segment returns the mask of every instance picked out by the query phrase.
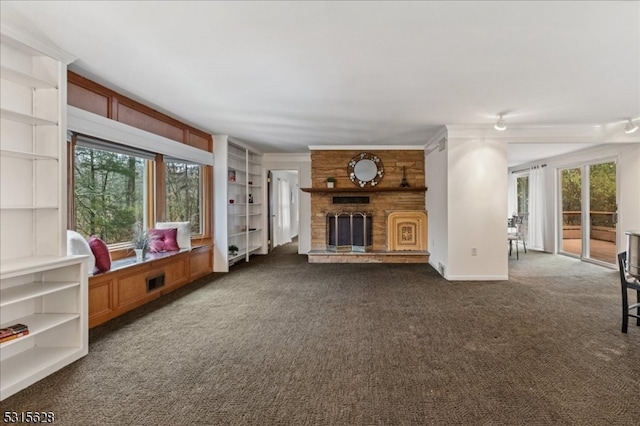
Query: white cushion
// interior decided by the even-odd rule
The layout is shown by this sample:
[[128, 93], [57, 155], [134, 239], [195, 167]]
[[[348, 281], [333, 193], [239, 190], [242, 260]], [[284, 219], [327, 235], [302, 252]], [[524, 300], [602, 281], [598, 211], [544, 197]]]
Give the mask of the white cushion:
[[93, 273], [95, 266], [95, 257], [89, 245], [87, 240], [80, 234], [75, 231], [67, 230], [67, 255], [88, 255], [87, 264], [87, 268], [89, 276]]
[[177, 228], [177, 242], [180, 249], [191, 249], [191, 234], [190, 221], [184, 222], [156, 222], [156, 229], [168, 229]]

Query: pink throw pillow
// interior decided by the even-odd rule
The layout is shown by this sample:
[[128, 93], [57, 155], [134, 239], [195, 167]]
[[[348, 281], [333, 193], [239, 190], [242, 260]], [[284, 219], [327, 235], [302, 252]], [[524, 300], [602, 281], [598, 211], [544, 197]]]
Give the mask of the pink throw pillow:
[[94, 273], [99, 272], [105, 272], [110, 270], [111, 264], [111, 258], [109, 250], [105, 242], [96, 236], [92, 236], [89, 240], [89, 245], [91, 250], [95, 257], [95, 266]]
[[179, 247], [177, 243], [177, 228], [173, 228], [169, 229], [150, 229], [149, 234], [151, 238], [150, 247], [150, 251], [153, 253], [168, 251], [178, 251]]
[[176, 251], [180, 250], [180, 248], [177, 242], [177, 228], [172, 228], [170, 229], [165, 229], [165, 240], [164, 238], [165, 249], [168, 251]]

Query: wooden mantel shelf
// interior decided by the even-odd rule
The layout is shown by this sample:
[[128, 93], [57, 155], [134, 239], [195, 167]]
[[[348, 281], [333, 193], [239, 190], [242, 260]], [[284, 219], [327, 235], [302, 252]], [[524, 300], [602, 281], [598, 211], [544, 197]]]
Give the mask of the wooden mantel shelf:
[[361, 192], [369, 193], [382, 192], [423, 192], [427, 190], [427, 187], [422, 186], [420, 187], [356, 187], [348, 188], [344, 187], [334, 188], [300, 188], [302, 191], [310, 193], [338, 193]]

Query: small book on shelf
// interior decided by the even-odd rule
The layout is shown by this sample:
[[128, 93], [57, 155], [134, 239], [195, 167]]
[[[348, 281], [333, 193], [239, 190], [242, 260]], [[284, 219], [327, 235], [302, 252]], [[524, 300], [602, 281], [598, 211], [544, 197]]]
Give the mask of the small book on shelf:
[[3, 343], [9, 341], [25, 336], [29, 334], [29, 331], [27, 330], [24, 331], [16, 334], [9, 335], [5, 337], [0, 338], [0, 343]]
[[28, 326], [23, 324], [15, 324], [4, 328], [0, 328], [0, 343], [24, 336], [29, 334]]

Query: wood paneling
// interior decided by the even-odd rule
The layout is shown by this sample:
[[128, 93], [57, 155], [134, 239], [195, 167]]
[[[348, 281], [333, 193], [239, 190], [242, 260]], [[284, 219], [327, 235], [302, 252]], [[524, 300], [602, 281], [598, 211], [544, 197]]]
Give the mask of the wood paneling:
[[196, 251], [190, 258], [190, 279], [194, 280], [209, 273], [213, 270], [213, 255], [211, 246], [207, 247], [203, 247], [199, 249], [196, 249]]
[[[137, 300], [147, 296], [146, 285], [146, 280], [147, 276], [156, 275], [159, 271], [152, 271], [147, 267], [141, 271], [127, 276], [122, 276], [118, 278], [117, 285], [118, 306], [119, 308], [135, 302]], [[139, 268], [135, 268], [136, 271]]]
[[89, 316], [92, 317], [107, 313], [113, 309], [113, 300], [111, 296], [111, 287], [112, 281], [108, 280], [103, 282], [93, 283], [89, 292]]
[[71, 105], [161, 136], [208, 151], [213, 152], [212, 136], [205, 132], [188, 125], [118, 93], [70, 71], [68, 77], [67, 103]]
[[[89, 278], [89, 328], [94, 327], [135, 308], [143, 305], [193, 281], [198, 278], [213, 272], [213, 245], [208, 245], [158, 260], [135, 264]], [[146, 278], [161, 275], [165, 274], [165, 285], [157, 289], [147, 292]]]
[[204, 150], [208, 151], [212, 151], [212, 143], [211, 139], [208, 135], [204, 134], [199, 134], [191, 130], [188, 130], [188, 134], [187, 138], [188, 144], [194, 147]]
[[[118, 107], [118, 121], [143, 130], [169, 138], [182, 143], [184, 139], [184, 130], [176, 125], [173, 125], [155, 117], [149, 115], [138, 110], [132, 105], [127, 105], [120, 101]], [[152, 147], [149, 149], [153, 151]]]
[[[333, 196], [338, 194], [325, 192], [321, 193], [311, 192], [311, 250], [326, 250], [326, 213], [343, 211], [348, 212], [372, 212], [372, 227], [373, 251], [383, 251], [387, 249], [386, 232], [386, 217], [389, 212], [395, 210], [425, 210], [425, 191], [379, 191], [365, 194], [369, 197], [369, 204], [333, 204]], [[411, 187], [424, 187], [425, 181], [424, 150], [370, 150], [369, 152], [378, 156], [383, 163], [385, 176], [379, 183], [379, 188], [399, 188], [402, 181], [404, 167], [406, 171], [407, 180]], [[350, 189], [360, 188], [350, 181], [347, 171], [348, 161], [362, 151], [336, 150], [315, 150], [311, 152], [312, 177], [312, 188], [326, 188], [326, 177], [331, 176], [336, 178], [335, 187], [348, 193]], [[364, 195], [360, 192], [352, 191], [358, 195]]]
[[110, 101], [109, 97], [88, 89], [77, 84], [70, 84], [68, 86], [68, 94], [69, 104], [104, 117], [109, 117], [109, 105]]
[[162, 268], [165, 274], [165, 287], [170, 288], [181, 285], [186, 283], [190, 280], [189, 275], [189, 257], [185, 257], [178, 261], [173, 262], [169, 263]]

